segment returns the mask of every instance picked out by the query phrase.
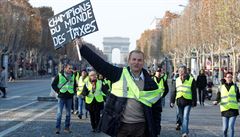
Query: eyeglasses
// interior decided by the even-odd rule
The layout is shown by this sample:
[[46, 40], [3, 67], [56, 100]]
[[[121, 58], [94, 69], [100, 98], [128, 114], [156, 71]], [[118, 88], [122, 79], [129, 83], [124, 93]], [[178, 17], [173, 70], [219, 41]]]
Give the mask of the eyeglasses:
[[229, 77], [225, 77], [228, 78], [234, 78], [231, 76], [227, 76]]

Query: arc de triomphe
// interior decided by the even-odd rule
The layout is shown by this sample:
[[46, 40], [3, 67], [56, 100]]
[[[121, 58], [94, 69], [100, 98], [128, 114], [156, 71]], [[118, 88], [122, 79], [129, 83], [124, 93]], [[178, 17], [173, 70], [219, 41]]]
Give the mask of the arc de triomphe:
[[119, 37], [104, 37], [103, 40], [103, 53], [107, 56], [108, 60], [108, 62], [112, 62], [112, 50], [116, 48], [120, 50], [120, 64], [125, 64], [127, 63], [127, 59], [129, 51], [129, 44], [130, 46], [129, 38]]

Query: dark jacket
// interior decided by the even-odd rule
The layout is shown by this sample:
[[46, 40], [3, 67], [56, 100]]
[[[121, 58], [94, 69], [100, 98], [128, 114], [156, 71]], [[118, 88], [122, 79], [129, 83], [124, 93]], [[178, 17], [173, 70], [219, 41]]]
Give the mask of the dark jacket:
[[[61, 93], [59, 87], [58, 89], [59, 77], [59, 73], [54, 79], [52, 83], [52, 85], [51, 85], [54, 90], [58, 95], [59, 98], [67, 99], [72, 98], [74, 94], [70, 94], [69, 92]], [[74, 93], [76, 93], [76, 91], [77, 83], [75, 79], [74, 84]], [[64, 72], [63, 71], [59, 72], [67, 79], [64, 75]]]
[[[115, 136], [117, 135], [120, 124], [120, 119], [124, 110], [126, 106], [127, 98], [119, 97], [116, 96], [110, 93], [110, 94], [107, 99], [102, 114], [99, 125], [99, 129], [105, 133], [111, 136]], [[121, 76], [123, 69], [112, 65], [106, 62], [97, 55], [86, 46], [82, 46], [80, 50], [82, 56], [93, 66], [95, 70], [111, 81], [113, 83], [119, 80]], [[156, 137], [158, 133], [159, 135], [160, 129], [160, 117], [161, 100], [158, 100], [152, 107], [152, 108], [142, 104], [143, 106], [146, 122], [147, 131], [147, 136], [150, 137]], [[158, 88], [156, 84], [151, 78], [145, 69], [143, 69], [144, 79], [144, 89], [145, 91], [154, 90]]]
[[[188, 105], [195, 106], [197, 105], [197, 100], [196, 87], [196, 83], [194, 79], [193, 78], [192, 87], [191, 85], [192, 96], [192, 100], [186, 99], [183, 97], [178, 98], [177, 101], [177, 105], [179, 106], [183, 106], [183, 107]], [[176, 88], [175, 86], [175, 89], [172, 93], [170, 101], [171, 103], [175, 103], [176, 93], [177, 93]], [[190, 76], [191, 75], [186, 75], [183, 81], [184, 82], [185, 80], [189, 80]]]
[[[231, 117], [239, 115], [239, 110], [233, 109], [229, 109], [229, 110], [221, 112], [221, 115], [224, 117]], [[235, 85], [236, 87], [236, 98], [238, 102], [240, 101], [240, 97], [239, 88], [233, 83], [226, 83], [223, 85], [225, 85], [228, 91], [229, 91], [232, 85]], [[220, 88], [218, 92], [217, 91], [217, 96], [215, 100], [219, 103], [221, 102], [221, 93]]]
[[196, 82], [198, 90], [199, 89], [205, 89], [207, 85], [207, 79], [205, 75], [203, 74], [199, 75], [197, 78], [197, 82]]

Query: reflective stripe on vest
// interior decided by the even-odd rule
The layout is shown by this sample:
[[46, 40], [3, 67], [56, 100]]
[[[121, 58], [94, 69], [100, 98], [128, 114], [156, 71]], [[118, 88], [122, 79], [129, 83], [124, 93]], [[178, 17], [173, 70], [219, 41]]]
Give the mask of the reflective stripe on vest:
[[102, 86], [102, 81], [98, 80], [97, 80], [96, 84], [96, 88], [94, 94], [92, 91], [92, 85], [88, 80], [86, 83], [87, 88], [90, 92], [89, 93], [85, 98], [86, 103], [88, 104], [92, 103], [93, 99], [95, 98], [97, 102], [101, 102], [105, 101], [103, 99], [103, 95], [101, 90]]
[[124, 67], [122, 72], [121, 77], [118, 81], [112, 84], [112, 91], [111, 93], [115, 95], [115, 96], [129, 98], [133, 98], [150, 107], [160, 99], [161, 95], [160, 91], [159, 89], [148, 91], [139, 91], [139, 89], [133, 80], [128, 71], [126, 67]]
[[229, 92], [226, 88], [225, 85], [222, 85], [220, 89], [221, 95], [220, 110], [221, 112], [226, 111], [230, 109], [238, 109], [238, 103], [236, 97], [236, 92], [235, 85], [233, 85], [231, 86]]
[[60, 72], [59, 74], [59, 79], [58, 88], [60, 88], [60, 92], [63, 93], [67, 92], [67, 90], [70, 94], [74, 94], [74, 84], [75, 76], [73, 73], [70, 80], [67, 80], [66, 77], [64, 77]]
[[162, 96], [165, 91], [164, 82], [163, 78], [162, 77], [159, 83], [157, 82], [157, 78], [155, 77], [153, 78], [154, 80], [157, 84], [160, 91], [161, 96], [162, 98]]
[[176, 98], [177, 99], [183, 96], [185, 99], [190, 99], [191, 101], [192, 97], [192, 93], [191, 88], [193, 80], [193, 78], [194, 77], [190, 76], [189, 80], [185, 80], [183, 84], [182, 81], [180, 77], [179, 76], [176, 80], [176, 89], [177, 93]]
[[77, 95], [79, 96], [81, 94], [85, 83], [82, 77], [81, 75], [79, 79], [77, 79], [77, 86], [78, 84], [77, 91]]

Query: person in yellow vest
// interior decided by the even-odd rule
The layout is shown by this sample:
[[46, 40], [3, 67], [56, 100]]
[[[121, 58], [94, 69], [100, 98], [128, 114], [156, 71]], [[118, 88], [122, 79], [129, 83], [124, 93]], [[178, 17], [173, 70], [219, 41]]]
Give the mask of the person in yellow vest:
[[[220, 109], [222, 118], [223, 130], [223, 137], [229, 137], [234, 137], [234, 129], [236, 118], [239, 114], [239, 108], [238, 103], [240, 99], [239, 89], [238, 88], [236, 84], [232, 82], [233, 76], [231, 72], [227, 72], [225, 78], [226, 82], [225, 83], [221, 85], [220, 90], [218, 91], [216, 99], [213, 102], [214, 105], [220, 104]], [[228, 129], [229, 131], [229, 136], [228, 135]]]
[[111, 85], [110, 87], [111, 82], [105, 78], [100, 74], [98, 74], [98, 80], [101, 80], [103, 84], [102, 88], [104, 92], [104, 100], [105, 102], [107, 97], [111, 91]]
[[74, 73], [72, 72], [72, 68], [73, 68], [71, 64], [67, 64], [64, 66], [64, 70], [59, 73], [54, 79], [52, 83], [52, 87], [54, 90], [58, 95], [58, 106], [56, 118], [57, 119], [56, 124], [56, 134], [59, 134], [60, 132], [61, 124], [62, 112], [65, 105], [66, 112], [65, 127], [64, 132], [70, 133], [70, 125], [71, 113], [71, 109], [73, 97], [76, 92], [77, 83], [76, 82]]
[[[82, 119], [83, 112], [84, 98], [81, 94], [84, 86], [88, 78], [87, 79], [88, 75], [87, 72], [84, 68], [81, 72], [81, 76], [80, 73], [77, 73], [76, 79], [77, 83], [77, 89], [78, 105], [78, 115], [79, 119]], [[85, 112], [86, 114], [86, 119], [87, 117], [87, 111]]]
[[197, 104], [196, 84], [196, 83], [194, 79], [191, 75], [187, 73], [187, 69], [186, 66], [180, 66], [179, 71], [179, 76], [176, 80], [176, 87], [175, 91], [173, 91], [170, 102], [170, 107], [174, 107], [174, 105], [175, 101], [176, 101], [178, 108], [178, 115], [179, 121], [178, 121], [176, 129], [178, 130], [182, 125], [182, 137], [188, 137], [189, 131], [188, 127], [189, 123], [189, 118], [191, 107], [195, 107]]
[[112, 89], [106, 101], [102, 114], [99, 125], [99, 129], [103, 132], [111, 136], [118, 137], [125, 137], [129, 136], [134, 137], [157, 137], [160, 132], [160, 122], [159, 118], [161, 106], [161, 97], [160, 95], [161, 91], [156, 84], [151, 78], [147, 71], [143, 68], [144, 64], [144, 54], [142, 51], [136, 50], [131, 51], [128, 58], [128, 67], [118, 67], [111, 64], [105, 61], [95, 53], [87, 46], [90, 44], [81, 44], [81, 42], [78, 38], [76, 41], [80, 48], [80, 52], [83, 57], [92, 65], [94, 69], [112, 82]]
[[[162, 81], [164, 81], [167, 86], [169, 84], [167, 82], [169, 81], [167, 81], [168, 77], [166, 73], [165, 73], [163, 68], [160, 66], [158, 66], [158, 68], [156, 72], [158, 72], [160, 76], [158, 77], [162, 77], [160, 78], [164, 80]], [[166, 96], [168, 92], [166, 93], [164, 92], [165, 93], [161, 100], [162, 102], [162, 107], [166, 106], [165, 105], [165, 96]], [[168, 91], [168, 89], [166, 90]]]
[[91, 124], [93, 130], [91, 131], [95, 132], [99, 130], [97, 130], [98, 123], [99, 125], [100, 116], [100, 112], [103, 108], [104, 103], [102, 87], [102, 81], [97, 79], [97, 75], [95, 71], [90, 71], [89, 74], [89, 79], [85, 84], [82, 91], [82, 95], [85, 96], [86, 109], [88, 110], [90, 114], [90, 118]]
[[[155, 81], [158, 86], [159, 89], [163, 89], [161, 90], [162, 92], [160, 93], [161, 95], [162, 100], [161, 98], [162, 103], [161, 110], [162, 113], [162, 108], [164, 99], [167, 94], [168, 94], [169, 90], [168, 84], [166, 80], [165, 80], [163, 75], [161, 75], [161, 71], [162, 72], [160, 69], [155, 72], [155, 76], [153, 76], [153, 80]], [[161, 112], [159, 116], [160, 118], [160, 130], [161, 128]]]

